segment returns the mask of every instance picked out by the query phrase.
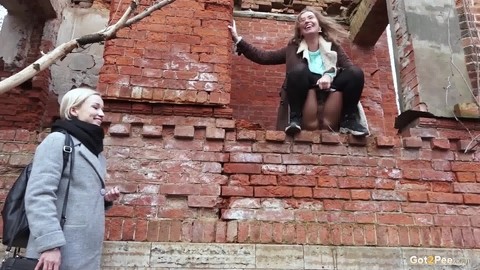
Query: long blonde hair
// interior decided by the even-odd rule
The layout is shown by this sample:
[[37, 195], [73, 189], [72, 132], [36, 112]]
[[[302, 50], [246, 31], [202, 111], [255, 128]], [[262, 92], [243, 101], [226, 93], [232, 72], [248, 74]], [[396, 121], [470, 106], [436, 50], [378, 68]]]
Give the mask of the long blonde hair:
[[321, 34], [325, 39], [334, 43], [338, 45], [345, 39], [347, 38], [349, 34], [344, 28], [344, 27], [339, 24], [334, 20], [328, 17], [324, 16], [318, 11], [310, 7], [306, 7], [299, 13], [296, 19], [295, 23], [294, 36], [292, 40], [298, 44], [303, 38], [299, 27], [300, 25], [300, 17], [303, 13], [308, 12], [312, 12], [317, 19], [322, 30]]

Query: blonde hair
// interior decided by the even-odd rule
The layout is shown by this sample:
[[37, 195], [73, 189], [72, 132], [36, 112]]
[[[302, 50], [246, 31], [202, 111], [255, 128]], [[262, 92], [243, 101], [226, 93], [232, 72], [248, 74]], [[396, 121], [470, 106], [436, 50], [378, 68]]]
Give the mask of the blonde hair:
[[99, 92], [89, 88], [82, 87], [80, 88], [76, 88], [69, 91], [64, 95], [61, 101], [59, 113], [60, 113], [60, 118], [64, 120], [72, 120], [71, 109], [72, 108], [80, 107], [90, 96], [95, 95], [101, 96]]
[[303, 38], [301, 34], [300, 27], [300, 17], [303, 13], [308, 12], [312, 12], [317, 19], [322, 30], [321, 35], [327, 40], [339, 45], [342, 41], [348, 37], [348, 32], [339, 24], [335, 20], [328, 17], [322, 15], [319, 11], [314, 9], [310, 7], [306, 7], [299, 13], [296, 19], [294, 32], [294, 36], [292, 40], [298, 44]]

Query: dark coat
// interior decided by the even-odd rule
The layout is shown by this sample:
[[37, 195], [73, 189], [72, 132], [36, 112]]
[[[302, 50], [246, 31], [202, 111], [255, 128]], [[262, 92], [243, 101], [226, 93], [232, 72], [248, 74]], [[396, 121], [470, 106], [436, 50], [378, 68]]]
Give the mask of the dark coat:
[[[276, 50], [268, 51], [257, 48], [242, 39], [237, 45], [237, 52], [239, 55], [243, 54], [248, 59], [256, 63], [264, 65], [271, 65], [286, 64], [286, 75], [296, 66], [299, 64], [306, 64], [306, 59], [302, 58], [302, 53], [297, 53], [299, 45], [291, 40], [284, 48]], [[286, 76], [280, 91], [281, 100], [278, 108], [276, 128], [278, 130], [283, 130], [289, 124], [289, 113], [288, 102], [285, 89], [286, 83]], [[341, 69], [350, 67], [354, 65], [344, 51], [342, 47], [334, 43], [328, 42], [326, 43], [331, 46], [330, 50], [337, 52], [337, 58], [336, 67]]]

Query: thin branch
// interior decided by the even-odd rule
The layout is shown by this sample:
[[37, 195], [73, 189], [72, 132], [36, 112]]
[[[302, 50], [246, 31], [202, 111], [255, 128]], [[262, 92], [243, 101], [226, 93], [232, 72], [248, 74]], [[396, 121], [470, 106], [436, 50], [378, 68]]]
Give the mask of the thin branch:
[[156, 3], [149, 7], [139, 14], [130, 19], [126, 22], [125, 26], [129, 26], [139, 21], [148, 16], [153, 12], [161, 8], [166, 5], [173, 3], [176, 0], [160, 0], [156, 2]]

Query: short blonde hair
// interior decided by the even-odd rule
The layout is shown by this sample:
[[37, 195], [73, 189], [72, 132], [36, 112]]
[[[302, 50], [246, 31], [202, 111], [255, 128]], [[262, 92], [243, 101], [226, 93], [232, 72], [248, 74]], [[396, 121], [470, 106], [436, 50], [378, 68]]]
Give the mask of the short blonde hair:
[[60, 113], [60, 118], [64, 120], [71, 120], [72, 116], [70, 112], [71, 108], [80, 107], [90, 96], [95, 95], [101, 96], [99, 92], [89, 88], [82, 87], [80, 88], [76, 88], [69, 91], [64, 95], [61, 101], [59, 113]]

